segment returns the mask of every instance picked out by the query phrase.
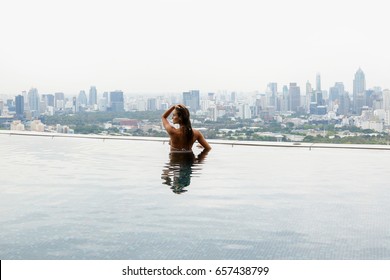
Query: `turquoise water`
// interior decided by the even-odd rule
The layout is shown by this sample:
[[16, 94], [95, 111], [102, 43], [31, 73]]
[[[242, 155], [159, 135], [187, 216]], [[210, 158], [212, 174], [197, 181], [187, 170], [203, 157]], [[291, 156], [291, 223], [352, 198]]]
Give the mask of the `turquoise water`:
[[390, 159], [390, 151], [255, 147], [214, 145], [212, 152], [198, 156], [201, 151], [195, 148], [194, 155], [184, 159], [170, 157], [168, 145], [160, 142], [33, 137], [0, 135], [0, 259], [390, 259], [390, 222], [388, 216], [390, 212], [390, 200], [388, 166]]

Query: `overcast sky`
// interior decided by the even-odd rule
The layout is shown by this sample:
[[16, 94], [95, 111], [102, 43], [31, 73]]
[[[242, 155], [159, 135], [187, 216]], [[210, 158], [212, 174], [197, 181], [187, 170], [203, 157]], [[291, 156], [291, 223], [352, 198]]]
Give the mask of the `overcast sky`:
[[180, 92], [192, 89], [199, 89], [204, 92], [221, 90], [250, 91], [264, 91], [269, 82], [277, 82], [280, 90], [284, 84], [297, 81], [303, 92], [308, 79], [314, 87], [316, 73], [321, 72], [323, 89], [327, 89], [336, 82], [344, 82], [347, 90], [351, 92], [354, 74], [360, 66], [365, 73], [368, 87], [379, 86], [390, 89], [390, 15], [385, 1], [335, 0], [220, 0], [105, 0], [0, 0], [0, 94], [17, 94], [32, 87], [37, 87], [40, 93], [64, 92], [68, 94], [76, 94], [82, 89], [87, 90], [94, 84], [100, 92], [119, 89], [125, 92], [155, 93]]

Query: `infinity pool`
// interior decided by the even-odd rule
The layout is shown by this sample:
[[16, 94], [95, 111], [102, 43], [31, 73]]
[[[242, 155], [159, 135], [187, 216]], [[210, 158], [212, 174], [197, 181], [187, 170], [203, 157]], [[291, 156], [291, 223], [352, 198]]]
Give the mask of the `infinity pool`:
[[208, 155], [195, 148], [194, 155], [184, 159], [170, 156], [168, 144], [162, 142], [41, 137], [0, 135], [0, 259], [386, 259], [390, 259], [390, 206], [389, 173], [390, 151], [334, 149], [319, 149], [214, 145]]

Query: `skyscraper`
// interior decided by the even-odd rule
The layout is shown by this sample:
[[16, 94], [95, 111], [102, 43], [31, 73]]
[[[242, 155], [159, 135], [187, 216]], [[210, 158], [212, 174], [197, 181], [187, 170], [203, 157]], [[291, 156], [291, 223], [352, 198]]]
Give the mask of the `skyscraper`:
[[[334, 86], [329, 89], [329, 98], [328, 102], [329, 108], [330, 110], [335, 111], [335, 108], [339, 107], [340, 103], [340, 99], [344, 96], [344, 84], [341, 82], [336, 82]], [[339, 110], [341, 108], [338, 108], [338, 112]], [[345, 111], [345, 107], [343, 110]]]
[[268, 97], [269, 101], [269, 105], [272, 106], [276, 107], [277, 101], [277, 83], [273, 82], [271, 83], [269, 83], [267, 87], [267, 92], [269, 95]]
[[15, 97], [16, 111], [16, 116], [18, 119], [23, 118], [24, 112], [24, 97], [21, 95], [19, 95]]
[[88, 103], [87, 100], [87, 96], [84, 90], [81, 90], [79, 93], [78, 98], [78, 102], [79, 106], [84, 107], [86, 107]]
[[54, 107], [55, 101], [55, 96], [52, 94], [46, 94], [45, 96], [46, 106], [49, 106]]
[[189, 111], [194, 112], [198, 111], [200, 108], [200, 99], [199, 90], [192, 90], [188, 92], [183, 92], [183, 102], [185, 106], [189, 107]]
[[97, 103], [97, 91], [95, 86], [91, 86], [89, 92], [89, 105], [92, 106], [96, 105]]
[[156, 98], [148, 98], [147, 101], [147, 110], [150, 111], [156, 111], [157, 109], [157, 102]]
[[123, 112], [124, 110], [124, 103], [123, 92], [118, 90], [116, 91], [110, 92], [110, 103], [111, 111], [114, 112]]
[[340, 97], [344, 92], [344, 86], [342, 82], [336, 82], [334, 86], [329, 89], [329, 102], [337, 102], [340, 98]]
[[353, 113], [358, 114], [360, 115], [362, 106], [365, 106], [365, 101], [364, 103], [365, 98], [364, 93], [366, 89], [366, 85], [365, 76], [364, 72], [363, 72], [360, 67], [355, 74], [355, 77], [353, 81]]
[[290, 111], [298, 112], [300, 107], [300, 101], [301, 103], [300, 96], [300, 87], [295, 83], [290, 83], [289, 91], [290, 107]]
[[28, 93], [28, 102], [29, 108], [31, 112], [35, 112], [37, 114], [39, 111], [39, 97], [38, 90], [35, 88], [31, 88]]
[[348, 92], [345, 92], [339, 96], [340, 100], [339, 104], [338, 113], [341, 115], [348, 115], [350, 112], [351, 103], [350, 99], [349, 94]]
[[306, 83], [306, 91], [305, 108], [306, 112], [309, 113], [310, 111], [310, 105], [312, 101], [312, 97], [313, 91], [311, 84], [308, 80]]
[[322, 90], [321, 87], [321, 78], [320, 73], [317, 73], [316, 76], [316, 91], [320, 91]]
[[63, 92], [57, 92], [53, 95], [55, 96], [54, 100], [55, 108], [59, 110], [65, 108], [65, 96]]

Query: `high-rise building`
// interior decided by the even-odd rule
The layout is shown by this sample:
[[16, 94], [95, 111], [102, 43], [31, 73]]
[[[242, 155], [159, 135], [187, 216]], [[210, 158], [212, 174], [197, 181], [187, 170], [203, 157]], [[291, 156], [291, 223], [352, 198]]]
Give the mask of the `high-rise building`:
[[111, 111], [114, 112], [123, 112], [124, 110], [124, 103], [123, 92], [118, 90], [116, 91], [110, 92], [110, 103]]
[[282, 91], [281, 102], [281, 106], [280, 110], [283, 112], [287, 112], [289, 110], [290, 106], [289, 90], [287, 85], [284, 85]]
[[23, 118], [24, 112], [24, 97], [21, 95], [19, 95], [15, 97], [16, 111], [16, 116], [18, 119]]
[[239, 104], [238, 107], [238, 112], [237, 116], [242, 119], [250, 119], [252, 114], [250, 108], [249, 104], [243, 103], [245, 104]]
[[323, 97], [323, 93], [321, 87], [321, 78], [320, 73], [317, 73], [316, 78], [316, 86], [315, 97], [315, 101], [319, 107], [325, 104], [324, 98]]
[[151, 98], [147, 99], [147, 110], [150, 111], [156, 111], [157, 109], [157, 102], [156, 98]]
[[28, 93], [28, 102], [29, 108], [31, 112], [35, 112], [35, 114], [38, 114], [39, 110], [39, 97], [38, 90], [35, 88], [31, 88]]
[[277, 103], [277, 83], [273, 82], [271, 83], [269, 83], [267, 87], [267, 92], [269, 95], [269, 99], [268, 97], [269, 103], [267, 103], [271, 106], [272, 106], [276, 107]]
[[54, 107], [55, 101], [55, 96], [52, 94], [46, 94], [44, 98], [45, 102], [46, 102], [46, 106], [49, 106]]
[[295, 83], [290, 83], [289, 90], [290, 108], [289, 110], [291, 111], [298, 112], [301, 105], [300, 104], [301, 100], [300, 95], [300, 87]]
[[313, 90], [310, 82], [308, 80], [306, 83], [306, 91], [305, 108], [306, 112], [309, 113], [310, 111], [310, 105], [312, 101]]
[[321, 87], [321, 78], [320, 73], [317, 73], [316, 76], [316, 91], [320, 91], [322, 90]]
[[344, 84], [341, 82], [336, 82], [334, 86], [329, 89], [329, 101], [334, 101], [339, 100], [341, 95], [345, 93]]
[[63, 110], [65, 107], [65, 96], [63, 92], [56, 92], [54, 95], [54, 104], [56, 109], [59, 110]]
[[215, 93], [209, 92], [208, 95], [208, 100], [214, 101], [215, 99]]
[[339, 101], [338, 114], [346, 116], [347, 115], [350, 113], [351, 101], [349, 95], [349, 93], [344, 91], [344, 93], [339, 96], [340, 100]]
[[329, 100], [328, 98], [329, 109], [333, 111], [339, 110], [340, 100], [340, 98], [344, 95], [345, 89], [344, 91], [344, 86], [342, 82], [336, 82], [334, 86], [329, 89]]
[[389, 89], [385, 89], [384, 91], [383, 89], [383, 106], [385, 111], [390, 111], [390, 91]]
[[360, 115], [362, 106], [365, 106], [365, 98], [364, 93], [366, 89], [366, 85], [365, 76], [364, 72], [363, 72], [360, 67], [355, 74], [355, 76], [353, 82], [353, 113]]
[[183, 101], [184, 105], [188, 107], [189, 111], [194, 112], [198, 111], [200, 108], [200, 97], [199, 90], [192, 90], [188, 92], [183, 92]]
[[237, 93], [235, 92], [231, 92], [230, 96], [230, 100], [233, 104], [236, 103], [237, 99]]
[[89, 92], [89, 105], [92, 106], [96, 105], [97, 103], [97, 91], [95, 86], [91, 86]]
[[81, 90], [78, 95], [77, 101], [79, 106], [82, 107], [86, 107], [88, 103], [87, 100], [87, 96], [84, 90]]

